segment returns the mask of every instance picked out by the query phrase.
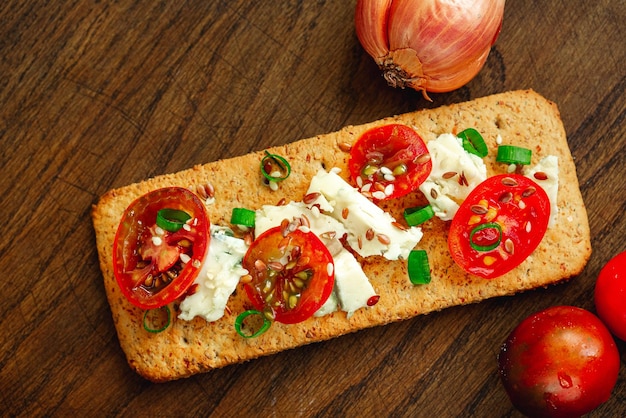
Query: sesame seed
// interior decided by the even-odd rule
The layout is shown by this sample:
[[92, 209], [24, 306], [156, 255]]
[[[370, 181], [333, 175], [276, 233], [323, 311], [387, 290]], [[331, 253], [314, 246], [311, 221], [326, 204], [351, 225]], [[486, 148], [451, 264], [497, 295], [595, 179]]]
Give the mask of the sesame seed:
[[386, 198], [387, 197], [384, 191], [377, 191], [372, 193], [372, 197], [378, 200], [382, 200]]
[[333, 263], [329, 262], [327, 265], [327, 272], [328, 276], [329, 276], [333, 275], [334, 271], [334, 267]]
[[187, 264], [191, 259], [192, 258], [188, 255], [184, 253], [181, 253], [179, 257], [181, 261], [183, 264]]
[[390, 196], [394, 191], [395, 187], [394, 184], [389, 184], [385, 187], [384, 192], [386, 196]]
[[383, 166], [380, 168], [380, 172], [384, 175], [388, 175], [392, 174], [392, 170], [385, 166]]
[[160, 246], [163, 242], [162, 238], [161, 238], [158, 236], [153, 236], [152, 239], [152, 243], [156, 246]]

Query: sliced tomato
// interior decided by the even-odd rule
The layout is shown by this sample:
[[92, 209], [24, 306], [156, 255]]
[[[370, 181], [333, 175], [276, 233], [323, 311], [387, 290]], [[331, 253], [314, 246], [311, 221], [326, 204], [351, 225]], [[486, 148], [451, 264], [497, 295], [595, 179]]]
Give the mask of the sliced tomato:
[[418, 133], [408, 126], [399, 124], [391, 124], [369, 129], [355, 142], [350, 151], [349, 168], [352, 179], [363, 193], [374, 200], [383, 200], [403, 196], [418, 188], [425, 181], [432, 169], [432, 163], [426, 145]]
[[258, 237], [252, 244], [243, 259], [243, 267], [249, 271], [252, 278], [250, 283], [245, 284], [246, 293], [256, 309], [263, 312], [265, 316], [281, 323], [290, 324], [301, 322], [312, 316], [326, 301], [332, 292], [334, 284], [334, 266], [332, 257], [327, 248], [315, 234], [297, 229], [292, 231], [284, 222], [282, 226], [269, 229]]
[[[156, 190], [143, 195], [130, 204], [126, 210], [119, 225], [115, 238], [113, 252], [114, 275], [122, 292], [131, 303], [143, 309], [153, 309], [166, 305], [183, 295], [193, 282], [201, 268], [209, 247], [210, 237], [209, 230], [210, 224], [204, 205], [196, 195], [187, 189], [178, 187], [171, 187]], [[169, 232], [157, 226], [157, 213], [162, 209], [172, 209], [182, 211], [191, 217], [179, 231]]]
[[489, 178], [477, 186], [468, 196], [462, 204], [451, 222], [448, 240], [448, 245], [452, 257], [459, 266], [469, 273], [490, 279], [504, 274], [519, 265], [534, 251], [541, 241], [546, 231], [550, 215], [550, 203], [546, 192], [531, 179], [517, 174], [504, 174]]

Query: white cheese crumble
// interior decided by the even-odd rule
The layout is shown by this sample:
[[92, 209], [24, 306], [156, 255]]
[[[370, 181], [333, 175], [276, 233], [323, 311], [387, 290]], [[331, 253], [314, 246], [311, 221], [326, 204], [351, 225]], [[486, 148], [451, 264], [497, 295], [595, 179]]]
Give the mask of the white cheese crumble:
[[307, 194], [320, 193], [319, 197], [310, 204], [319, 205], [320, 209], [343, 224], [347, 232], [347, 242], [353, 250], [363, 257], [381, 255], [387, 259], [394, 260], [407, 257], [410, 252], [423, 237], [421, 228], [415, 227], [403, 229], [394, 226], [395, 219], [388, 213], [369, 200], [332, 170], [328, 172], [321, 170], [312, 178]]
[[[540, 160], [534, 167], [524, 167], [524, 175], [533, 180], [545, 190], [549, 198], [551, 207], [548, 227], [552, 226], [556, 223], [558, 215], [558, 207], [557, 203], [558, 187], [559, 185], [558, 180], [559, 174], [558, 157], [553, 155], [548, 155]], [[542, 174], [546, 175], [547, 179], [542, 179]]]
[[240, 277], [245, 275], [249, 272], [241, 266], [241, 262], [247, 250], [247, 246], [243, 240], [232, 236], [232, 232], [228, 228], [211, 225], [211, 238], [207, 257], [204, 262], [203, 266], [194, 282], [196, 289], [195, 293], [184, 298], [180, 305], [179, 319], [190, 320], [196, 316], [200, 316], [209, 322], [216, 321], [223, 316], [229, 297], [234, 291], [239, 281]]
[[420, 188], [430, 203], [436, 216], [443, 220], [452, 220], [459, 207], [457, 200], [462, 201], [479, 184], [487, 178], [487, 169], [482, 159], [476, 155], [469, 153], [463, 148], [461, 139], [451, 133], [446, 133], [427, 143], [432, 163], [432, 170], [429, 176]]

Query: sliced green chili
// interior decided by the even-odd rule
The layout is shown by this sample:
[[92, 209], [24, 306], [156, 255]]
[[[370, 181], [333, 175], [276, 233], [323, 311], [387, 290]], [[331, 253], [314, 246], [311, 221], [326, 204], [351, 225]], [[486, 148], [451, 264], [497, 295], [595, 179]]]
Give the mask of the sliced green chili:
[[[266, 179], [273, 182], [278, 182], [284, 180], [289, 177], [291, 171], [291, 167], [289, 163], [285, 158], [281, 156], [276, 154], [272, 154], [265, 150], [265, 155], [262, 159], [260, 164], [261, 170]], [[274, 176], [274, 167], [277, 166], [282, 175], [278, 176]]]
[[[163, 331], [168, 328], [171, 322], [171, 312], [169, 306], [166, 305], [161, 307], [153, 309], [146, 310], [143, 317], [143, 325], [145, 330], [152, 333], [159, 333]], [[159, 326], [162, 322], [163, 326]]]
[[240, 225], [248, 227], [254, 227], [255, 223], [255, 218], [256, 212], [252, 210], [245, 208], [233, 208], [231, 215], [230, 223], [234, 225]]
[[[500, 243], [502, 239], [502, 228], [498, 223], [494, 222], [490, 222], [481, 224], [472, 229], [469, 236], [470, 246], [475, 250], [481, 252], [489, 251], [495, 249]], [[473, 239], [474, 235], [479, 232], [486, 229], [494, 229], [498, 231], [498, 239], [494, 243], [484, 246], [476, 244]]]
[[476, 129], [472, 128], [467, 128], [456, 135], [463, 140], [463, 146], [466, 151], [477, 155], [482, 158], [486, 157], [488, 154], [488, 148], [482, 136]]
[[530, 149], [509, 145], [499, 145], [496, 160], [498, 162], [509, 164], [527, 165], [531, 163], [532, 153]]
[[[257, 310], [252, 309], [244, 312], [237, 316], [236, 320], [234, 325], [236, 330], [239, 335], [245, 338], [253, 338], [257, 337], [267, 331], [270, 327], [272, 323], [263, 313]], [[253, 315], [259, 318], [263, 321], [260, 327], [256, 331], [252, 332], [247, 332], [243, 330], [245, 321], [248, 317]]]
[[412, 208], [408, 208], [404, 210], [404, 217], [406, 221], [409, 226], [415, 226], [423, 223], [429, 220], [434, 216], [434, 212], [431, 205], [424, 206], [416, 207]]
[[409, 279], [413, 285], [429, 284], [431, 280], [431, 276], [429, 262], [426, 250], [412, 250], [409, 254], [407, 263]]
[[165, 208], [158, 211], [157, 214], [156, 224], [161, 228], [167, 231], [171, 232], [175, 232], [181, 229], [183, 226], [191, 217], [189, 214], [181, 210]]

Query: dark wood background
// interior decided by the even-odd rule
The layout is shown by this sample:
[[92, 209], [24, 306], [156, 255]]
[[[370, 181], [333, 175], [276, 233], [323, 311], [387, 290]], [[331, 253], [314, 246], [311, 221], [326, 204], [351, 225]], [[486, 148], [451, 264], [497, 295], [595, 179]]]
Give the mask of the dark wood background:
[[[626, 5], [623, 0], [561, 0], [549, 1], [517, 0], [507, 2], [503, 31], [482, 72], [465, 87], [447, 94], [432, 94], [432, 104], [416, 92], [390, 89], [356, 39], [353, 21], [354, 1], [58, 1], [12, 0], [0, 5], [0, 228], [0, 301], [0, 416], [275, 416], [517, 416], [496, 375], [496, 354], [501, 343], [521, 318], [550, 305], [571, 304], [594, 311], [592, 292], [600, 267], [613, 255], [626, 249], [626, 156]], [[157, 175], [303, 138], [399, 113], [461, 101], [507, 90], [531, 88], [559, 104], [589, 215], [594, 252], [585, 271], [567, 284], [448, 310], [166, 384], [150, 384], [130, 370], [118, 343], [101, 281], [89, 207], [107, 190]], [[612, 398], [591, 416], [626, 416], [626, 345], [619, 341], [623, 367]]]

